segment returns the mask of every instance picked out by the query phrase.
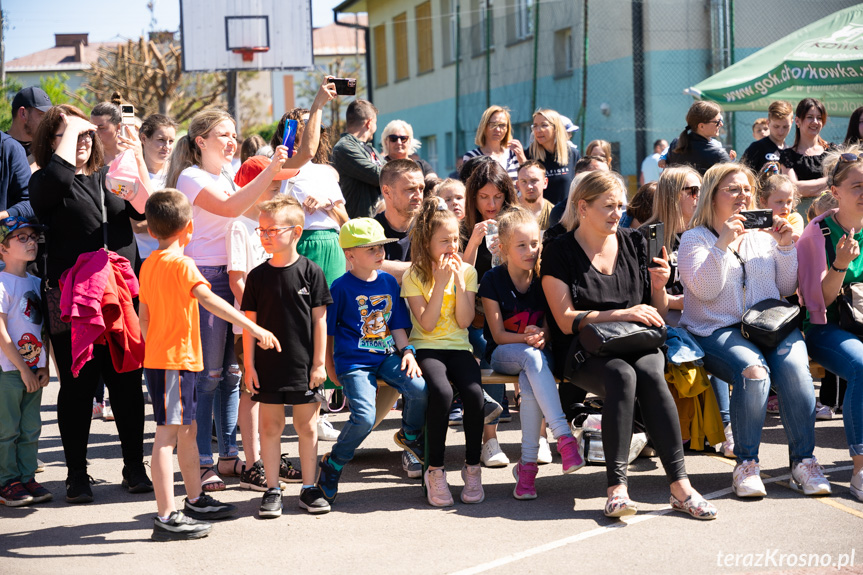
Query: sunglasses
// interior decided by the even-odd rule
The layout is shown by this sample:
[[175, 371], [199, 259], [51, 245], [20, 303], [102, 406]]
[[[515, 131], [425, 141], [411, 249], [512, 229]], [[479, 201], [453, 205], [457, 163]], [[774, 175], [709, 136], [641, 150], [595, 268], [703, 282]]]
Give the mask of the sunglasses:
[[407, 136], [401, 136], [393, 134], [387, 136], [388, 141], [392, 143], [399, 142], [406, 143], [411, 139]]
[[717, 127], [724, 125], [724, 122], [722, 118], [719, 118], [719, 119], [706, 122], [704, 123], [711, 123], [717, 125]]
[[846, 163], [855, 163], [863, 159], [863, 154], [843, 153], [839, 157], [833, 170], [831, 174], [830, 181], [830, 185], [835, 185], [835, 177], [838, 171], [841, 164]]
[[682, 191], [686, 192], [693, 198], [698, 198], [700, 191], [700, 185], [694, 185], [692, 186], [687, 186], [682, 188]]

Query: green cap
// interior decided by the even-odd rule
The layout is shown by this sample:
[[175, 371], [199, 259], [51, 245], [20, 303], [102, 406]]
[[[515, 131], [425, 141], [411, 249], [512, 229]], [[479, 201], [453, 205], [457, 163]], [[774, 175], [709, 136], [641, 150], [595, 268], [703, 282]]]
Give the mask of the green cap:
[[365, 217], [366, 218], [355, 218], [348, 221], [341, 227], [339, 235], [339, 246], [344, 249], [364, 246], [368, 247], [386, 244], [398, 241], [396, 238], [387, 238], [381, 224], [374, 219]]

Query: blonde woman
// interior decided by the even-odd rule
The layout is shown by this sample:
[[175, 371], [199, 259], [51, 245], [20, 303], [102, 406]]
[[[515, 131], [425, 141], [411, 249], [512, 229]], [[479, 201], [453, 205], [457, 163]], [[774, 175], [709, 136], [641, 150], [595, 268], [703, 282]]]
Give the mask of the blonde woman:
[[475, 143], [478, 147], [467, 152], [463, 157], [464, 162], [479, 156], [489, 156], [498, 162], [515, 183], [518, 178], [518, 167], [527, 160], [521, 142], [513, 137], [509, 109], [499, 106], [490, 106], [483, 114], [475, 135]]
[[554, 205], [565, 199], [569, 191], [570, 185], [575, 174], [575, 164], [581, 157], [576, 147], [571, 144], [562, 118], [556, 110], [540, 108], [534, 113], [531, 128], [533, 135], [533, 139], [526, 153], [526, 159], [539, 161], [545, 169], [548, 183], [544, 191], [544, 197]]
[[385, 162], [398, 159], [410, 159], [419, 164], [422, 170], [424, 179], [437, 176], [432, 166], [416, 154], [417, 150], [421, 147], [421, 143], [413, 137], [413, 130], [410, 124], [402, 120], [393, 120], [385, 126], [381, 136], [381, 149]]
[[605, 162], [609, 169], [612, 169], [612, 156], [611, 145], [608, 141], [602, 140], [593, 140], [585, 147], [585, 156], [587, 156], [600, 159]]

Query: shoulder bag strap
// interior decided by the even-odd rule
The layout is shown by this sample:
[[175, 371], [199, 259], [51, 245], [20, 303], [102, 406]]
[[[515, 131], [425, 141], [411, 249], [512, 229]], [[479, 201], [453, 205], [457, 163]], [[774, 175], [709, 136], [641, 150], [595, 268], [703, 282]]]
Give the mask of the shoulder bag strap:
[[831, 231], [827, 223], [823, 219], [818, 222], [823, 236], [825, 237], [825, 245], [827, 257], [827, 264], [828, 270], [835, 260], [836, 255], [835, 252], [835, 248], [832, 242], [831, 235]]
[[103, 245], [105, 250], [108, 251], [108, 231], [107, 212], [106, 201], [105, 203], [106, 195], [105, 185], [104, 182], [101, 186], [101, 201], [102, 221], [102, 225]]
[[[744, 307], [745, 312], [747, 308], [746, 303], [746, 273], [745, 262], [742, 258], [739, 253], [729, 246], [727, 249], [736, 257], [739, 262], [741, 266], [742, 272], [742, 280]], [[719, 234], [712, 228], [708, 228], [718, 239]]]

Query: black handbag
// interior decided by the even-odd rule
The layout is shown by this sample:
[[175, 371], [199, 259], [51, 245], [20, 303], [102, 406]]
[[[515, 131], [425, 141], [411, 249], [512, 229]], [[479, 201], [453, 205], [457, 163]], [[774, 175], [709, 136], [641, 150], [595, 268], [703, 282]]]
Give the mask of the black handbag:
[[621, 321], [590, 323], [578, 332], [578, 339], [583, 350], [590, 355], [601, 357], [611, 357], [645, 353], [658, 349], [666, 342], [666, 329], [664, 325], [660, 327], [650, 326], [639, 322]]
[[[858, 336], [863, 336], [863, 284], [856, 282], [843, 285], [836, 299], [840, 328]], [[830, 238], [830, 229], [823, 219], [819, 223], [825, 239], [827, 254], [827, 267], [832, 266], [835, 259], [835, 249]]]
[[796, 305], [777, 299], [772, 298], [763, 300], [746, 309], [746, 269], [744, 260], [736, 251], [729, 247], [728, 248], [741, 264], [742, 271], [744, 311], [741, 323], [741, 333], [743, 337], [752, 342], [762, 349], [774, 349], [799, 326], [800, 307]]

